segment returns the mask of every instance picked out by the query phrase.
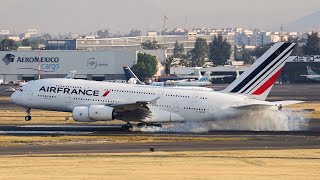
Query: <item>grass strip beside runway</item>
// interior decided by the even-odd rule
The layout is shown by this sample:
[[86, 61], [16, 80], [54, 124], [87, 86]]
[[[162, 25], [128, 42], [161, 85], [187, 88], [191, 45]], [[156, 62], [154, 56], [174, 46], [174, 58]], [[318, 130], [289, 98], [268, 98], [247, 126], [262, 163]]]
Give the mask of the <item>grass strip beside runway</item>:
[[144, 143], [155, 142], [153, 143], [162, 142], [199, 142], [220, 141], [244, 141], [252, 139], [247, 137], [190, 137], [168, 136], [153, 136], [133, 135], [127, 136], [129, 135], [109, 136], [9, 136], [3, 135], [0, 139], [0, 146], [4, 146], [27, 145], [46, 145], [69, 144], [109, 144], [140, 143]]
[[318, 179], [320, 176], [319, 168], [320, 170], [320, 150], [318, 149], [296, 150], [259, 150], [255, 151], [251, 150], [231, 151], [195, 152], [165, 152], [143, 153], [94, 154], [58, 155], [35, 155], [13, 156], [0, 156], [0, 179], [54, 179], [58, 178], [65, 179]]

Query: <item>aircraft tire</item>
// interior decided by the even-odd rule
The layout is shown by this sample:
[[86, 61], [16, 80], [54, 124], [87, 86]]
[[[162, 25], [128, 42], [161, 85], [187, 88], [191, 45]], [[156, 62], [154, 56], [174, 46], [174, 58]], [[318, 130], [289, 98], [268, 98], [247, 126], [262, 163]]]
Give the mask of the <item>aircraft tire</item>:
[[31, 116], [25, 116], [25, 121], [29, 121], [33, 118]]

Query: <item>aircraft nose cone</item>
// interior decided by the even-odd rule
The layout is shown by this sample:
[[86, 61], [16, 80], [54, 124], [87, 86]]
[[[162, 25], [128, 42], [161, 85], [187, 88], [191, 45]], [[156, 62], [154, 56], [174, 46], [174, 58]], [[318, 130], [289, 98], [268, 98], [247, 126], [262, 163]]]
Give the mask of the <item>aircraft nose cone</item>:
[[17, 104], [17, 93], [19, 92], [14, 92], [11, 96], [11, 101], [16, 104]]

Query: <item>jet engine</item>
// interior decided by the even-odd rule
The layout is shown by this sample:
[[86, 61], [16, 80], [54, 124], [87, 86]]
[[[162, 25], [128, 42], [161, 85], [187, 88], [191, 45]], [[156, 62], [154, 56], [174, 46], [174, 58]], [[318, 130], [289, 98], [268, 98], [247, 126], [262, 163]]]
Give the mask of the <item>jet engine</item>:
[[114, 108], [108, 106], [102, 105], [91, 105], [89, 106], [78, 106], [74, 108], [72, 113], [73, 117], [74, 120], [80, 122], [86, 122], [103, 121], [107, 121], [114, 120], [115, 118], [116, 113], [114, 112]]

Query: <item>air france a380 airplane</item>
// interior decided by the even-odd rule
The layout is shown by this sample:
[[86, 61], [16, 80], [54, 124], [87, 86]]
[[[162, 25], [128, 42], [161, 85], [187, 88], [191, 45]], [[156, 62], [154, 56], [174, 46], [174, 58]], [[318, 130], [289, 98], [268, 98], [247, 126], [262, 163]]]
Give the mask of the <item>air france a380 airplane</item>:
[[27, 115], [24, 120], [31, 120], [30, 109], [42, 109], [46, 110], [72, 112], [74, 121], [86, 122], [107, 121], [118, 119], [128, 123], [122, 127], [131, 130], [132, 128], [130, 122], [135, 121], [139, 122], [138, 126], [161, 126], [161, 123], [193, 121], [213, 121], [225, 117], [235, 117], [253, 111], [268, 109], [280, 109], [285, 105], [294, 104], [302, 101], [292, 101], [270, 102], [265, 101], [268, 94], [286, 62], [295, 45], [292, 43], [277, 43], [272, 47], [247, 70], [224, 90], [219, 92], [187, 89], [182, 89], [141, 85], [115, 83], [70, 79], [43, 79], [30, 82], [14, 93], [11, 97], [14, 103], [27, 109]]

